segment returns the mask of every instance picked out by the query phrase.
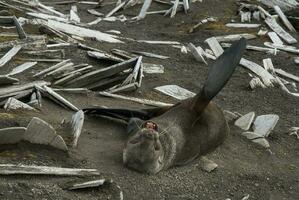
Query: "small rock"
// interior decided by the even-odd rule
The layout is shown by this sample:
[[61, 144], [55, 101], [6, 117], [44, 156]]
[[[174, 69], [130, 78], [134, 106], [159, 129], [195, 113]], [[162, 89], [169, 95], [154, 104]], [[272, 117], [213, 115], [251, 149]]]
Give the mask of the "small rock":
[[276, 125], [279, 119], [279, 116], [274, 114], [270, 114], [268, 115], [264, 115], [258, 116], [254, 122], [253, 127], [253, 132], [254, 132], [259, 135], [263, 137], [267, 137], [274, 128]]
[[270, 145], [268, 141], [264, 138], [258, 138], [251, 141], [255, 143], [256, 143], [266, 148], [270, 148]]
[[237, 120], [235, 122], [235, 126], [237, 126], [242, 129], [247, 131], [250, 128], [255, 116], [255, 112], [251, 112], [241, 117]]
[[219, 166], [216, 163], [203, 156], [203, 157], [200, 158], [201, 166], [202, 170], [203, 170], [210, 173], [211, 172], [217, 168]]
[[26, 128], [24, 127], [10, 127], [8, 128], [0, 129], [0, 144], [15, 144], [21, 141], [23, 138], [26, 131]]

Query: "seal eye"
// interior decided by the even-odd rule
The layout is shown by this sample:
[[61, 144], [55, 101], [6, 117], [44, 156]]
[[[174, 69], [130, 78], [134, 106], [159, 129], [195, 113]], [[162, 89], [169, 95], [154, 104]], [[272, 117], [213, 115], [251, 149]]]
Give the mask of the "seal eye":
[[157, 131], [158, 131], [158, 127], [156, 123], [149, 121], [148, 121], [143, 124], [143, 128], [151, 129]]

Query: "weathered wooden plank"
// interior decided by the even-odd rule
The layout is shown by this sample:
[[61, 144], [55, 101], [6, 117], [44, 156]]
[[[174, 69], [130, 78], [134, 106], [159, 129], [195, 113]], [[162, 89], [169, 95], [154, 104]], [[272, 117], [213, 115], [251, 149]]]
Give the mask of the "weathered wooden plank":
[[206, 65], [207, 63], [203, 56], [204, 56], [204, 52], [202, 48], [200, 49], [196, 47], [191, 43], [189, 43], [188, 46], [190, 51], [194, 57], [198, 62], [204, 62]]
[[145, 18], [147, 10], [148, 10], [152, 2], [152, 0], [145, 0], [138, 16], [137, 15], [137, 20], [141, 20], [141, 19]]
[[273, 7], [275, 11], [279, 16], [283, 22], [286, 27], [292, 32], [296, 32], [296, 30], [287, 18], [279, 6], [276, 5]]
[[15, 46], [6, 53], [0, 60], [0, 67], [2, 67], [7, 63], [21, 50], [22, 46], [21, 45], [17, 45]]
[[263, 82], [267, 87], [269, 86], [273, 86], [273, 81], [275, 81], [275, 78], [267, 71], [264, 68], [257, 64], [253, 62], [246, 59], [242, 58], [240, 62], [241, 65], [250, 70], [256, 74], [261, 78]]
[[212, 37], [205, 40], [205, 41], [209, 46], [213, 52], [216, 57], [218, 57], [223, 54], [224, 50], [223, 49], [216, 38], [214, 37]]
[[79, 36], [79, 37], [94, 38], [99, 41], [102, 41], [112, 43], [123, 43], [123, 42], [115, 38], [118, 38], [118, 36], [113, 35], [94, 30], [89, 29], [77, 26], [64, 23], [51, 20], [50, 20], [42, 22], [46, 25], [56, 30], [58, 30], [68, 34]]
[[79, 111], [79, 109], [74, 105], [63, 97], [50, 88], [46, 86], [43, 86], [42, 89], [44, 89], [40, 92], [44, 93], [44, 92], [48, 93], [51, 97], [55, 99], [62, 104], [68, 108], [70, 108], [70, 109], [75, 111]]
[[99, 92], [100, 95], [113, 98], [124, 100], [132, 101], [134, 102], [143, 104], [148, 105], [159, 107], [172, 106], [175, 104], [170, 104], [157, 101], [150, 100], [137, 98], [133, 97], [129, 97], [121, 95], [113, 94], [106, 92]]
[[111, 16], [122, 8], [127, 2], [128, 1], [124, 1], [118, 5], [108, 13], [105, 17], [110, 17]]
[[284, 51], [292, 53], [299, 54], [299, 49], [298, 49], [295, 47], [293, 46], [283, 45], [267, 42], [265, 42], [264, 45], [268, 47], [275, 48], [273, 49], [278, 49]]
[[62, 66], [71, 61], [69, 60], [71, 59], [66, 59], [68, 60], [65, 60], [59, 63], [48, 68], [41, 71], [33, 76], [34, 77], [38, 77], [43, 75], [56, 69], [57, 69]]
[[289, 73], [281, 69], [275, 69], [275, 71], [276, 73], [281, 75], [285, 77], [293, 80], [297, 82], [299, 82], [299, 77]]
[[258, 28], [262, 25], [260, 24], [252, 24], [238, 23], [227, 23], [226, 26], [230, 28]]
[[155, 90], [159, 91], [167, 95], [177, 99], [180, 100], [182, 100], [195, 96], [195, 93], [192, 92], [186, 89], [176, 85], [167, 85], [163, 86], [160, 86], [155, 88]]
[[127, 69], [133, 68], [133, 66], [132, 65], [137, 62], [138, 58], [132, 58], [132, 59], [113, 65], [112, 66], [97, 70], [87, 73], [69, 82], [67, 85], [70, 86], [70, 85], [74, 87], [83, 87], [90, 84], [95, 83], [95, 82], [121, 72]]
[[274, 18], [267, 18], [265, 21], [268, 26], [275, 32], [284, 40], [288, 43], [290, 44], [294, 44], [297, 43], [297, 40], [283, 29], [276, 21]]
[[73, 138], [72, 145], [73, 149], [74, 148], [77, 146], [78, 140], [80, 136], [83, 127], [84, 119], [84, 112], [81, 110], [80, 110], [72, 116], [72, 119], [70, 123], [71, 125], [72, 133], [71, 133]]
[[80, 23], [81, 20], [78, 14], [78, 9], [76, 5], [72, 5], [71, 7], [70, 14], [70, 21], [72, 21], [76, 23]]
[[276, 44], [283, 45], [283, 42], [278, 36], [275, 32], [268, 32], [268, 35], [273, 43]]
[[24, 165], [4, 164], [0, 164], [0, 174], [3, 175], [15, 175], [19, 174], [20, 175], [45, 175], [66, 176], [86, 176], [99, 175], [100, 173], [95, 169], [88, 169], [68, 168], [53, 167], [43, 166]]
[[20, 81], [16, 78], [9, 77], [9, 75], [0, 75], [0, 86], [5, 85], [7, 85], [17, 83]]
[[34, 88], [36, 85], [40, 86], [49, 85], [50, 83], [43, 81], [35, 81], [33, 82], [32, 82], [20, 85], [12, 85], [14, 86], [4, 87], [0, 88], [0, 97], [4, 95], [6, 95], [12, 93], [20, 92], [26, 90]]
[[230, 42], [239, 40], [243, 37], [248, 40], [251, 39], [255, 39], [256, 37], [256, 35], [252, 34], [245, 33], [243, 34], [236, 34], [228, 35], [218, 36], [214, 37], [216, 38], [218, 42]]
[[123, 62], [124, 60], [111, 54], [105, 52], [91, 51], [87, 51], [88, 56], [90, 56], [90, 57], [102, 60], [108, 60], [118, 62]]
[[36, 62], [28, 62], [24, 63], [18, 66], [11, 71], [8, 75], [15, 75], [20, 73], [36, 65], [38, 63]]

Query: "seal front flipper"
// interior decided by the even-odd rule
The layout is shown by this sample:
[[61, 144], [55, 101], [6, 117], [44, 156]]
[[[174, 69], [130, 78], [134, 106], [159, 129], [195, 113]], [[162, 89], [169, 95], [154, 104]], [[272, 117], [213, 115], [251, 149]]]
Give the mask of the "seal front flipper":
[[235, 69], [239, 64], [244, 52], [246, 48], [246, 39], [242, 38], [237, 42], [236, 42], [221, 55], [214, 63], [210, 68], [209, 73], [201, 92], [197, 94], [194, 98], [193, 104], [193, 108], [200, 114], [204, 109], [214, 97], [218, 94], [228, 81], [232, 75]]
[[130, 109], [106, 108], [102, 107], [87, 108], [83, 109], [84, 113], [88, 115], [103, 116], [109, 117], [126, 121], [128, 123], [131, 118], [138, 118], [144, 120], [149, 120], [150, 118], [158, 116], [164, 113], [169, 109], [172, 107], [170, 106], [168, 107], [151, 108], [145, 109], [136, 110]]

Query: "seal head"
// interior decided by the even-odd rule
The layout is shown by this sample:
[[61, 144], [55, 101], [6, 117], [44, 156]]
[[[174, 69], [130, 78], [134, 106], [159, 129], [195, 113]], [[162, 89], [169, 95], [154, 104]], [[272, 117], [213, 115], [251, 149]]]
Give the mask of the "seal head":
[[128, 139], [123, 152], [123, 161], [126, 166], [133, 169], [141, 172], [145, 172], [151, 174], [155, 174], [160, 171], [163, 167], [163, 163], [164, 153], [159, 137], [158, 127], [157, 124], [151, 121], [146, 121], [136, 133], [132, 137]]

